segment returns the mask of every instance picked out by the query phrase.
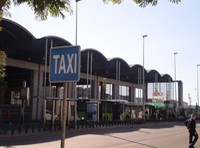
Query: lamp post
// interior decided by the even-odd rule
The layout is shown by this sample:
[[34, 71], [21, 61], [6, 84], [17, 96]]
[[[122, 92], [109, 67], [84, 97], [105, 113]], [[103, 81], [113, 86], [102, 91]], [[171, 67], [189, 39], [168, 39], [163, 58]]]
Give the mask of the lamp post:
[[144, 65], [144, 41], [146, 40], [144, 40], [147, 36], [148, 35], [143, 35], [143, 107], [144, 121], [145, 119], [145, 98], [144, 93], [145, 95], [144, 91], [145, 93], [145, 78]]
[[[75, 0], [76, 2], [76, 23], [75, 38], [75, 44], [77, 47], [77, 40], [78, 36], [77, 38], [78, 34], [78, 2], [82, 0]], [[73, 88], [74, 92], [73, 90], [73, 96], [75, 100], [77, 97], [77, 82], [73, 82]], [[76, 115], [76, 108], [75, 106], [74, 113]], [[76, 116], [75, 117], [75, 121], [76, 121]], [[77, 124], [75, 122], [73, 123]]]
[[[78, 30], [77, 32], [78, 28], [78, 2], [82, 0], [75, 0], [76, 2], [76, 24], [75, 37], [75, 44], [77, 47], [77, 34]], [[75, 82], [73, 82], [73, 88], [74, 92], [73, 90], [74, 94], [73, 95], [76, 100], [77, 97], [77, 92], [75, 91], [77, 91], [76, 87], [77, 83]]]
[[196, 93], [197, 95], [197, 90], [198, 89], [194, 88], [195, 92], [195, 102], [197, 106], [197, 100]]
[[198, 68], [200, 65], [200, 64], [197, 64], [197, 100], [196, 104], [197, 102], [199, 107], [199, 77], [198, 74], [199, 76], [198, 72]]
[[176, 116], [177, 114], [178, 101], [177, 98], [176, 85], [176, 56], [178, 53], [179, 52], [175, 52], [174, 55], [174, 75], [175, 81], [174, 79], [175, 90], [175, 94], [176, 108]]

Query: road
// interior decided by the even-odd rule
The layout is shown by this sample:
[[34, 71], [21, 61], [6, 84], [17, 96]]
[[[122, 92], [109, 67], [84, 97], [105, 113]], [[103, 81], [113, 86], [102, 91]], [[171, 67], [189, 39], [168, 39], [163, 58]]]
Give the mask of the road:
[[[189, 139], [188, 133], [186, 127], [180, 124], [175, 125], [171, 125], [167, 124], [168, 125], [154, 124], [156, 125], [147, 126], [142, 128], [136, 127], [108, 129], [97, 130], [83, 131], [80, 134], [80, 131], [72, 132], [68, 132], [66, 137], [65, 144], [65, 148], [187, 148]], [[56, 148], [60, 148], [60, 142], [61, 134], [50, 134], [48, 135], [41, 135], [30, 137], [11, 138], [9, 139], [0, 140], [0, 148]], [[200, 143], [198, 140], [195, 146], [197, 148], [200, 148]], [[197, 124], [197, 130], [200, 134], [200, 124]]]

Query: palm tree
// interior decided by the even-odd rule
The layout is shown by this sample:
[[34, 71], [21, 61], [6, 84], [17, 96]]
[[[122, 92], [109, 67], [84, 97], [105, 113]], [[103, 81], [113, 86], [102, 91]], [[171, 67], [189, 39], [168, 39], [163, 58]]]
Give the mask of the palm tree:
[[[70, 4], [70, 0], [13, 0], [13, 2], [15, 5], [19, 5], [23, 3], [25, 3], [33, 10], [36, 15], [36, 18], [42, 20], [46, 20], [48, 15], [52, 16], [53, 17], [59, 17], [61, 16], [64, 20], [65, 16], [63, 13], [63, 11], [69, 12], [71, 15], [72, 11]], [[150, 4], [150, 5], [154, 6], [157, 5], [158, 1], [159, 0], [132, 0], [141, 7], [145, 7]], [[5, 10], [9, 9], [11, 2], [10, 0], [0, 0], [0, 11], [1, 13], [7, 11]], [[114, 4], [121, 4], [123, 0], [103, 0], [104, 3], [108, 3], [111, 2]], [[180, 0], [167, 0], [173, 3], [177, 3], [177, 4], [182, 1]], [[78, 0], [74, 0], [76, 1]]]
[[[21, 4], [25, 3], [33, 10], [36, 15], [36, 19], [42, 20], [46, 20], [48, 16], [49, 15], [53, 17], [62, 17], [64, 20], [65, 16], [63, 12], [64, 11], [69, 12], [71, 15], [72, 11], [70, 4], [70, 0], [44, 0], [46, 1], [38, 0], [13, 0], [13, 2], [16, 6]], [[0, 15], [8, 10], [11, 4], [11, 1], [9, 0], [0, 0], [0, 10], [1, 14]]]
[[[146, 7], [148, 5], [152, 5], [153, 6], [157, 5], [158, 1], [159, 0], [132, 0], [141, 7]], [[112, 2], [114, 4], [121, 4], [123, 0], [103, 0], [104, 3], [107, 3]], [[178, 3], [182, 1], [180, 0], [167, 0], [169, 1], [173, 3], [179, 4]]]

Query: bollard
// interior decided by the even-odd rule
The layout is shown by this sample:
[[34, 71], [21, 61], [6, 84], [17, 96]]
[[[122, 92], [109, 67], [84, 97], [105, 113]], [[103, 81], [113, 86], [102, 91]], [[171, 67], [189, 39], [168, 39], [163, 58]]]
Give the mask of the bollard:
[[6, 135], [8, 130], [8, 126], [5, 124], [3, 129], [4, 135]]
[[15, 131], [15, 126], [13, 125], [11, 125], [11, 134], [13, 135]]
[[41, 124], [39, 122], [37, 128], [38, 126], [38, 132], [42, 131], [41, 130]]
[[43, 124], [43, 131], [46, 132], [46, 124], [47, 123]]
[[21, 134], [22, 128], [20, 124], [18, 127], [18, 133]]
[[95, 123], [93, 121], [92, 123], [92, 127], [94, 128], [95, 127]]
[[54, 131], [58, 130], [57, 129], [57, 123], [54, 123]]
[[27, 134], [28, 133], [29, 125], [27, 123], [25, 126], [25, 133]]
[[97, 128], [98, 126], [98, 122], [95, 122], [96, 126]]
[[31, 128], [32, 129], [32, 133], [34, 133], [35, 125], [36, 124], [32, 123]]
[[51, 122], [48, 126], [50, 132], [51, 130], [52, 132], [52, 124]]

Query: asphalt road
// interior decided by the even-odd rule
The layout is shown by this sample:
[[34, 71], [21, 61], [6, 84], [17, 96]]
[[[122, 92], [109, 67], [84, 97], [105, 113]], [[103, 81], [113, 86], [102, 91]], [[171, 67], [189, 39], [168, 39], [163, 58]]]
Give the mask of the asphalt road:
[[[65, 148], [188, 148], [188, 142], [189, 137], [188, 132], [185, 126], [179, 124], [175, 125], [166, 125], [157, 124], [148, 126], [141, 128], [137, 127], [127, 128], [107, 129], [87, 131], [77, 132], [68, 132], [66, 137], [65, 144]], [[41, 135], [30, 137], [26, 137], [14, 138], [4, 139], [0, 140], [0, 148], [56, 148], [60, 148], [60, 142], [61, 134], [50, 134], [48, 135]], [[197, 141], [195, 147], [200, 148], [200, 141]], [[200, 134], [200, 124], [197, 124], [197, 130]]]

